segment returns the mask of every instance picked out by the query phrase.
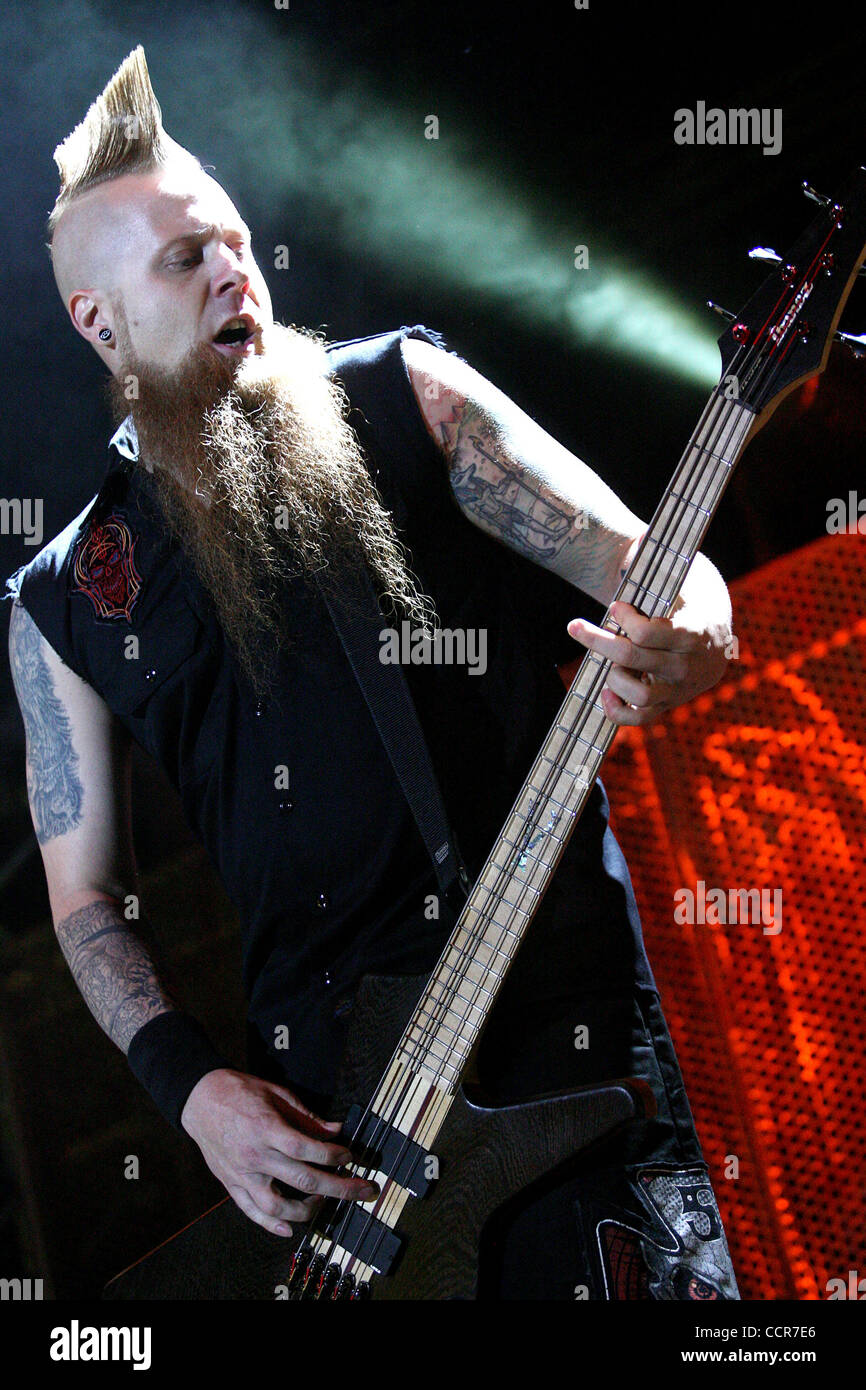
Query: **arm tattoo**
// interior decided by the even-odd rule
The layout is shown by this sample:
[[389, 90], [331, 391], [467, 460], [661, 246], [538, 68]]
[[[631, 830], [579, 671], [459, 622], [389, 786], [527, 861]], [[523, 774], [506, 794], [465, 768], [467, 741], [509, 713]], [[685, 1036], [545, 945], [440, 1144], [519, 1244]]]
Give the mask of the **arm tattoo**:
[[458, 504], [486, 531], [544, 567], [554, 570], [573, 584], [592, 592], [608, 584], [622, 554], [623, 537], [607, 528], [591, 510], [567, 503], [504, 448], [494, 421], [485, 411], [454, 393], [450, 419], [439, 422], [440, 442], [450, 457], [451, 485]]
[[530, 557], [548, 563], [561, 551], [575, 527], [576, 517], [534, 479], [519, 476], [516, 470], [505, 461], [493, 432], [479, 411], [466, 406], [458, 431], [451, 476], [453, 490], [459, 502], [496, 534], [508, 539]]
[[175, 1007], [166, 989], [157, 976], [153, 935], [144, 923], [136, 922], [134, 931], [117, 903], [100, 899], [75, 912], [56, 925], [57, 938], [78, 987], [91, 1012], [108, 1036], [126, 1053], [135, 1034], [154, 1017]]
[[22, 606], [16, 604], [13, 609], [10, 633], [10, 663], [25, 727], [27, 746], [27, 786], [37, 840], [42, 844], [75, 828], [82, 819], [83, 790], [78, 774], [78, 757], [72, 745], [70, 722], [63, 704], [56, 695], [50, 671], [42, 651], [42, 636]]

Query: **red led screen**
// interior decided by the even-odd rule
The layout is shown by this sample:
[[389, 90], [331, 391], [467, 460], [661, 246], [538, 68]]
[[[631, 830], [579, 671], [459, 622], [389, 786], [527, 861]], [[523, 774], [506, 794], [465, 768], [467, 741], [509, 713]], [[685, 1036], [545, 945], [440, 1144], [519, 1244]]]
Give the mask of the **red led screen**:
[[864, 1008], [866, 866], [866, 536], [828, 536], [732, 584], [738, 655], [718, 688], [647, 730], [621, 730], [603, 773], [614, 810], [614, 825], [631, 867], [648, 947], [724, 1218], [743, 1298], [826, 1299], [829, 1281], [866, 1273], [866, 1118], [866, 1012]]

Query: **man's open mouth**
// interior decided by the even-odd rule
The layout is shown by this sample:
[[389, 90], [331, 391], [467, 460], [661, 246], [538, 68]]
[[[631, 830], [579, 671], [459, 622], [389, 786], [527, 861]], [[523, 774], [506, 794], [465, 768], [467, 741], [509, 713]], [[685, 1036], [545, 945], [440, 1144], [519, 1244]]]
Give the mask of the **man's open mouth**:
[[237, 316], [228, 320], [214, 337], [212, 342], [215, 347], [236, 355], [243, 353], [255, 341], [257, 334], [257, 326], [250, 316]]

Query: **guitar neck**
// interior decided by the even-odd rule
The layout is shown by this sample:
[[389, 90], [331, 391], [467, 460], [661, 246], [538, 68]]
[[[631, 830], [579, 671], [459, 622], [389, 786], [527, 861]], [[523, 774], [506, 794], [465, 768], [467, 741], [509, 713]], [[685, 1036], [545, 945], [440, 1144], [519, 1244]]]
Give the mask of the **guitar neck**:
[[[589, 651], [583, 661], [398, 1046], [396, 1057], [409, 1071], [426, 1076], [446, 1092], [453, 1091], [511, 963], [580, 816], [617, 727], [605, 716], [599, 699], [612, 663]], [[650, 616], [664, 616], [676, 599], [756, 418], [749, 408], [724, 396], [721, 385], [711, 396], [674, 475], [616, 595]], [[377, 1110], [393, 1096], [393, 1079], [386, 1080], [372, 1105]], [[621, 630], [608, 609], [602, 626], [615, 634]]]

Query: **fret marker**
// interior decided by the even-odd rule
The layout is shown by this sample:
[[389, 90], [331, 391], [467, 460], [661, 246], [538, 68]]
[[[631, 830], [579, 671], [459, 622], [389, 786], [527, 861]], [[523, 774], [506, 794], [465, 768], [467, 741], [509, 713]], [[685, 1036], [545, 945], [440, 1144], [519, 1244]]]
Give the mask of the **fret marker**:
[[[546, 826], [541, 830], [527, 843], [525, 842], [517, 862], [516, 868], [521, 871], [525, 870], [527, 863], [527, 855], [545, 836], [552, 831], [560, 817], [560, 812], [556, 811], [551, 816]], [[527, 830], [526, 835], [530, 834], [532, 830]]]

